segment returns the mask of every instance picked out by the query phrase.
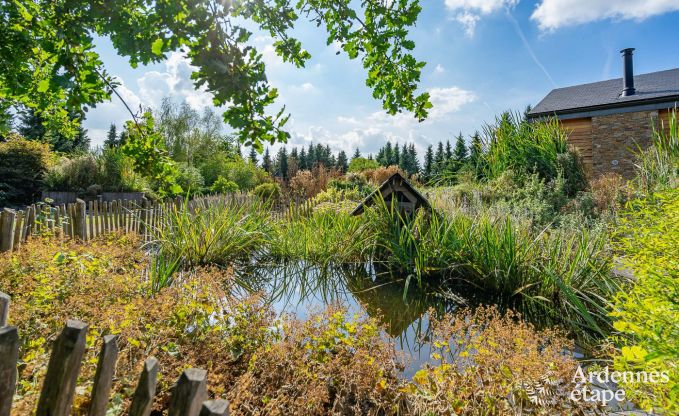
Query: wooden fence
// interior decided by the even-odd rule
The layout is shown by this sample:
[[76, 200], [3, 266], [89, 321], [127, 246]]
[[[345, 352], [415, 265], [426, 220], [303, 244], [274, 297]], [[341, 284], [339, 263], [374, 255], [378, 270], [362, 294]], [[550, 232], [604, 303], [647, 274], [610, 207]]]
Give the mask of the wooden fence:
[[[68, 320], [64, 328], [53, 344], [52, 349], [37, 406], [36, 416], [66, 416], [70, 415], [79, 372], [86, 347], [87, 324], [76, 320]], [[172, 390], [169, 411], [169, 416], [228, 416], [229, 412], [227, 400], [207, 400], [207, 371], [200, 369], [192, 368], [183, 371]], [[9, 312], [10, 297], [0, 291], [0, 416], [10, 416], [17, 380], [17, 366], [20, 342], [17, 327], [6, 325]], [[118, 355], [117, 336], [109, 335], [103, 338], [92, 388], [88, 416], [105, 416]], [[156, 388], [159, 364], [155, 358], [149, 357], [144, 363], [128, 412], [129, 416], [147, 416], [151, 414]]]
[[[107, 233], [120, 231], [137, 233], [146, 239], [150, 238], [152, 230], [162, 225], [167, 213], [179, 209], [195, 210], [200, 207], [221, 206], [228, 204], [244, 204], [259, 201], [259, 198], [246, 194], [237, 193], [225, 195], [213, 195], [196, 198], [184, 203], [181, 198], [160, 203], [153, 203], [144, 198], [140, 204], [137, 200], [98, 201], [85, 201], [78, 199], [75, 203], [53, 206], [43, 203], [34, 204], [18, 211], [6, 208], [0, 214], [0, 252], [16, 250], [33, 235], [52, 235], [67, 239], [78, 238], [85, 241]], [[308, 201], [287, 206], [277, 205], [272, 207], [271, 216], [278, 219], [310, 212], [312, 207]]]

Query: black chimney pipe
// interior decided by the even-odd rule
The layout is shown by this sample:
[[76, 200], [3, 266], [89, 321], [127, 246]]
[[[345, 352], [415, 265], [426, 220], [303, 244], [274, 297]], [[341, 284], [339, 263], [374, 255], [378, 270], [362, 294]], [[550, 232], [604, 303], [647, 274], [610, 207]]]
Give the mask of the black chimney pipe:
[[630, 96], [635, 94], [634, 80], [633, 61], [633, 54], [634, 48], [626, 48], [621, 51], [624, 66], [623, 77], [623, 87], [622, 96]]

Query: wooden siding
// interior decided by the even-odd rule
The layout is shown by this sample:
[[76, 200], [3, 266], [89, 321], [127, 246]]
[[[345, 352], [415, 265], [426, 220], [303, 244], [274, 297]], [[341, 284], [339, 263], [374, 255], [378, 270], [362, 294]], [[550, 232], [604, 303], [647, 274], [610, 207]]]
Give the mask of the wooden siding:
[[588, 173], [590, 173], [592, 169], [592, 157], [593, 153], [592, 146], [592, 123], [591, 118], [581, 118], [577, 119], [562, 120], [561, 123], [568, 136], [568, 140], [571, 145], [579, 150], [585, 168]]

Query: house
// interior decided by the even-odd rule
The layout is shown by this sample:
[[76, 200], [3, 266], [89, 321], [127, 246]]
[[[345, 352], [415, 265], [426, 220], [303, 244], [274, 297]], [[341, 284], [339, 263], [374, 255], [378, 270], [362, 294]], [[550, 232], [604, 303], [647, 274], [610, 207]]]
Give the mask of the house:
[[364, 212], [365, 207], [370, 206], [378, 201], [378, 194], [389, 207], [393, 203], [398, 205], [399, 212], [404, 215], [409, 215], [415, 212], [419, 208], [424, 208], [429, 209], [430, 205], [426, 198], [419, 193], [400, 173], [397, 172], [389, 178], [376, 190], [372, 193], [352, 211], [351, 215], [358, 215]]
[[557, 117], [568, 134], [569, 142], [580, 151], [586, 170], [590, 177], [595, 177], [607, 172], [616, 172], [629, 179], [634, 173], [634, 152], [651, 144], [652, 140], [653, 130], [668, 125], [670, 111], [679, 105], [679, 68], [639, 75], [633, 74], [633, 47], [621, 51], [623, 62], [623, 77], [605, 81], [554, 89], [527, 114], [528, 120], [543, 120], [549, 117]]

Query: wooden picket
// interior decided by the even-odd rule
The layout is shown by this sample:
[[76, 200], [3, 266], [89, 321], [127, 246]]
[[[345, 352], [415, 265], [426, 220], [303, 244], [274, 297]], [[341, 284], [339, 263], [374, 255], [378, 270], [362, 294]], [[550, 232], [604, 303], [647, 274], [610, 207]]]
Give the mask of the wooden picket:
[[[147, 240], [151, 237], [151, 232], [167, 223], [167, 214], [176, 210], [186, 209], [194, 213], [196, 209], [205, 209], [211, 207], [225, 207], [231, 205], [242, 205], [254, 203], [258, 198], [248, 194], [237, 193], [225, 195], [212, 195], [200, 197], [185, 201], [181, 198], [154, 204], [145, 198], [140, 202], [135, 200], [85, 201], [78, 199], [73, 203], [51, 206], [45, 203], [33, 204], [20, 211], [5, 208], [0, 213], [0, 252], [15, 250], [35, 234], [55, 236], [65, 239], [75, 238], [85, 241], [113, 232], [137, 233]], [[271, 209], [271, 217], [278, 220], [309, 215], [313, 210], [313, 206], [308, 200], [295, 203], [274, 205]]]
[[[36, 416], [66, 416], [71, 414], [73, 400], [82, 361], [86, 348], [87, 324], [79, 321], [68, 320], [63, 330], [54, 342], [36, 411]], [[227, 400], [207, 400], [207, 372], [201, 369], [191, 368], [183, 371], [172, 390], [169, 411], [169, 416], [229, 416], [229, 406]], [[17, 328], [13, 326], [5, 326], [3, 318], [0, 322], [0, 416], [10, 416], [14, 394], [16, 389], [20, 339]], [[104, 336], [95, 373], [88, 416], [102, 416], [106, 414], [118, 353], [117, 336]], [[159, 367], [158, 361], [151, 356], [145, 362], [128, 411], [129, 416], [147, 416], [151, 413], [156, 390]], [[0, 307], [0, 318], [5, 317], [9, 307], [9, 297], [0, 291], [0, 301], [6, 300], [5, 307]]]

